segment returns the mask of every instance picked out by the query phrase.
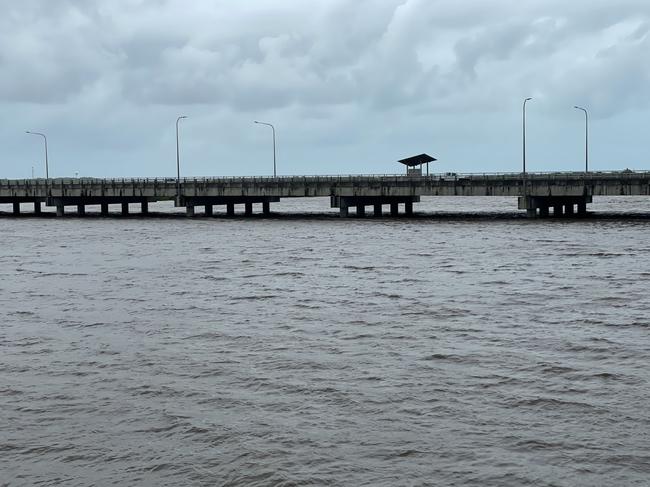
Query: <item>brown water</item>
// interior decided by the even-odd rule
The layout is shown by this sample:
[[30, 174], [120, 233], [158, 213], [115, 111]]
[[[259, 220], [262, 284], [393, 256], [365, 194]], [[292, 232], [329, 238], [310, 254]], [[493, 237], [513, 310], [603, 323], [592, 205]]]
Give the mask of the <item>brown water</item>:
[[[419, 208], [446, 214], [413, 219], [341, 220], [332, 216], [326, 200], [290, 201], [273, 207], [289, 214], [270, 219], [102, 218], [0, 218], [0, 310], [0, 485], [137, 485], [304, 486], [308, 485], [403, 486], [646, 486], [650, 477], [649, 341], [650, 221], [647, 217], [532, 221], [517, 217], [512, 199], [428, 199]], [[650, 201], [635, 198], [598, 200], [593, 209], [610, 213], [621, 210], [650, 214]], [[454, 211], [473, 212], [483, 204], [489, 213], [450, 217]], [[151, 208], [168, 215], [167, 204]]]

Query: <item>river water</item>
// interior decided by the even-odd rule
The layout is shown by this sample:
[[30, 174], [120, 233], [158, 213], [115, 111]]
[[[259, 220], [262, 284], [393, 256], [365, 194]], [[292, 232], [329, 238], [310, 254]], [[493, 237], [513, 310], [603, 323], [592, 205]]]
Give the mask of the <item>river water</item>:
[[[338, 219], [326, 200], [288, 201], [272, 207], [284, 215], [270, 218], [188, 218], [172, 216], [169, 205], [151, 205], [159, 218], [0, 218], [0, 486], [46, 485], [392, 486], [647, 486], [650, 478], [650, 318], [650, 217], [650, 202], [640, 198], [598, 199], [592, 208], [610, 216], [583, 220], [529, 220], [518, 217], [515, 200], [504, 198], [428, 198], [415, 207], [426, 214], [415, 219]], [[635, 213], [633, 217], [612, 217], [617, 210]]]

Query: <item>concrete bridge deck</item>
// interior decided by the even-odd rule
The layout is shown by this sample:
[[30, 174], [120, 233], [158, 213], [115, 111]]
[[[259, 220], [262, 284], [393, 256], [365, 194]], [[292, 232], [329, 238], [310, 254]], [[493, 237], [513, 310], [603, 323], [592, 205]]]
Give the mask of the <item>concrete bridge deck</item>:
[[202, 178], [185, 178], [178, 181], [174, 178], [146, 179], [115, 179], [75, 178], [0, 180], [0, 203], [13, 204], [14, 213], [20, 214], [20, 203], [33, 203], [35, 212], [40, 213], [42, 205], [57, 207], [57, 215], [64, 215], [65, 207], [74, 206], [79, 214], [85, 214], [85, 205], [101, 205], [102, 213], [108, 213], [108, 205], [121, 204], [123, 213], [128, 213], [130, 203], [139, 203], [143, 213], [148, 213], [148, 203], [159, 201], [174, 201], [177, 206], [185, 207], [191, 217], [196, 206], [205, 206], [206, 214], [211, 215], [215, 205], [225, 205], [229, 214], [233, 214], [235, 205], [244, 205], [247, 214], [252, 213], [253, 204], [261, 203], [265, 214], [270, 211], [270, 204], [283, 198], [330, 197], [332, 207], [339, 208], [342, 216], [348, 216], [350, 207], [355, 207], [357, 214], [364, 215], [367, 206], [372, 206], [376, 215], [382, 214], [384, 205], [389, 205], [391, 214], [396, 215], [401, 204], [406, 214], [413, 213], [413, 205], [423, 196], [519, 196], [519, 209], [526, 210], [529, 216], [549, 216], [552, 208], [555, 215], [579, 213], [583, 214], [594, 196], [650, 196], [650, 172], [626, 171], [605, 172], [508, 173], [500, 174], [440, 174], [421, 176], [387, 175], [347, 176], [230, 177]]

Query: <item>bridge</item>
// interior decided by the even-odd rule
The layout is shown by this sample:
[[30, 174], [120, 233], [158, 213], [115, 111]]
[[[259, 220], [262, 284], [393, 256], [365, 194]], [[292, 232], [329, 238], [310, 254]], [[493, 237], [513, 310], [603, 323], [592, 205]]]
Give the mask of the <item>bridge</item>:
[[392, 216], [413, 214], [414, 206], [422, 196], [503, 196], [518, 197], [520, 211], [524, 209], [529, 217], [542, 217], [586, 214], [588, 204], [597, 196], [650, 196], [650, 172], [625, 170], [608, 172], [578, 172], [485, 174], [401, 175], [250, 177], [122, 179], [73, 178], [0, 180], [0, 204], [12, 204], [14, 215], [20, 215], [24, 204], [32, 204], [34, 213], [40, 214], [43, 205], [55, 207], [57, 216], [64, 216], [67, 207], [74, 207], [78, 215], [84, 215], [87, 205], [99, 205], [103, 215], [109, 214], [109, 205], [120, 205], [122, 214], [129, 214], [131, 204], [138, 204], [142, 214], [148, 214], [150, 202], [174, 201], [176, 207], [185, 207], [187, 216], [195, 216], [195, 207], [204, 207], [206, 216], [213, 215], [214, 206], [224, 206], [228, 215], [234, 215], [237, 204], [243, 206], [245, 215], [253, 215], [254, 205], [261, 205], [263, 214], [269, 214], [271, 204], [285, 198], [329, 197], [333, 208], [338, 208], [342, 217], [350, 216], [350, 208], [354, 208], [357, 216], [364, 216], [368, 207], [372, 209], [374, 217], [383, 215], [385, 206]]

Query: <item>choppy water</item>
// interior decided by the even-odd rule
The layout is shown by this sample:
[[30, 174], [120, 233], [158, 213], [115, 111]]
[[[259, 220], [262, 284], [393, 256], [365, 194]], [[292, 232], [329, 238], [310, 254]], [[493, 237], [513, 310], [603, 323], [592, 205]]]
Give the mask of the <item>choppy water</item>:
[[[650, 483], [649, 342], [650, 224], [649, 218], [530, 221], [514, 217], [512, 200], [490, 199], [487, 217], [362, 220], [300, 215], [272, 219], [0, 218], [0, 474], [0, 485], [421, 486], [644, 486]], [[612, 211], [622, 208], [650, 214], [650, 201], [632, 199], [598, 201], [594, 209]], [[419, 208], [472, 211], [477, 199], [428, 199]], [[281, 203], [283, 212], [329, 212], [326, 201]]]

